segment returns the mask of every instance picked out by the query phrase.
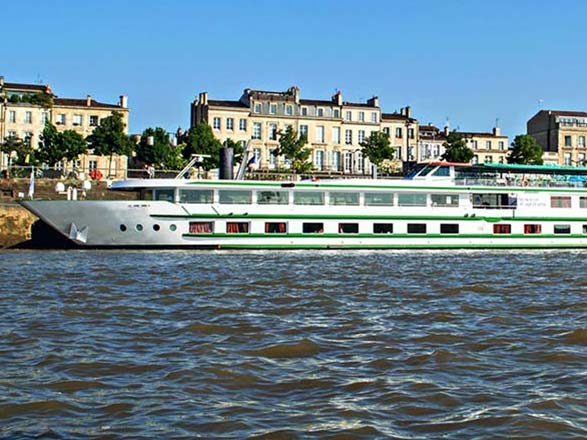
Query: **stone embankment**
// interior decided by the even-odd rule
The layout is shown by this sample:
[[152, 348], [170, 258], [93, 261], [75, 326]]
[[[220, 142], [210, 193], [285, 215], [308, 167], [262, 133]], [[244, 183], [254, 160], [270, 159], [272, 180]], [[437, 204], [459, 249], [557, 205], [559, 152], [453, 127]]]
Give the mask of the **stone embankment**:
[[[51, 230], [35, 216], [19, 205], [17, 201], [28, 196], [29, 184], [29, 179], [2, 179], [0, 183], [0, 248], [19, 247], [39, 247], [47, 242], [46, 237], [51, 234]], [[57, 183], [62, 182], [66, 188], [71, 187], [81, 188], [81, 182], [73, 180], [45, 179], [39, 179], [35, 182], [34, 199], [51, 200], [67, 199], [67, 193], [59, 193], [55, 190]], [[92, 200], [103, 200], [135, 198], [134, 193], [112, 191], [108, 190], [106, 182], [92, 182], [92, 187], [84, 193], [86, 198]], [[80, 189], [77, 193], [81, 196], [82, 192]]]

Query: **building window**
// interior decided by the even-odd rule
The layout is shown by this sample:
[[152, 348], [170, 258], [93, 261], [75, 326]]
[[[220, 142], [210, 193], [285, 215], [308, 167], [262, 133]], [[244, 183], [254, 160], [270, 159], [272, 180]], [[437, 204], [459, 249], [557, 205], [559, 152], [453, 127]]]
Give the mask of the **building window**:
[[269, 130], [268, 137], [269, 135], [269, 140], [277, 140], [277, 124], [269, 124]]
[[486, 140], [486, 149], [491, 149], [492, 147], [492, 143], [489, 139], [487, 142]]
[[478, 164], [479, 162], [479, 157], [478, 155], [474, 155], [472, 161], [473, 164]]
[[396, 127], [395, 132], [395, 137], [398, 138], [402, 138], [402, 128], [400, 127]]
[[582, 148], [586, 147], [585, 146], [585, 136], [579, 136], [578, 139], [578, 146]]
[[272, 114], [276, 114], [277, 112], [277, 105], [275, 104], [271, 104], [270, 107], [270, 113]]
[[56, 116], [56, 125], [65, 125], [66, 121], [66, 115], [64, 114], [60, 114]]
[[383, 133], [384, 133], [388, 136], [386, 137], [390, 137], [390, 131], [389, 127], [384, 127], [383, 129]]
[[231, 130], [230, 131], [234, 130], [234, 118], [227, 118], [226, 121], [226, 126], [227, 130]]
[[360, 113], [359, 111], [359, 122], [364, 122], [365, 120], [365, 113], [361, 111]]
[[424, 224], [419, 224], [409, 223], [407, 226], [407, 230], [408, 234], [425, 234], [427, 230], [427, 226], [424, 222]]
[[572, 137], [570, 136], [565, 136], [564, 139], [564, 145], [567, 147], [571, 147], [572, 145]]
[[245, 119], [240, 119], [239, 122], [239, 130], [242, 131], [246, 131], [247, 127], [247, 120]]
[[478, 148], [478, 142], [477, 140], [473, 140], [472, 142], [472, 146], [474, 150], [477, 150]]
[[484, 163], [492, 163], [493, 161], [493, 157], [491, 155], [487, 155], [486, 157], [485, 155]]
[[341, 153], [339, 152], [332, 152], [331, 161], [332, 159], [332, 170], [335, 171], [340, 171], [341, 157]]
[[396, 146], [395, 150], [396, 154], [396, 159], [398, 160], [402, 160], [402, 147], [400, 146]]
[[253, 123], [253, 131], [252, 138], [255, 139], [261, 139], [261, 123]]
[[324, 151], [320, 150], [316, 150], [314, 154], [314, 164], [317, 170], [321, 171], [324, 167]]
[[300, 137], [305, 137], [307, 140], [308, 136], [308, 126], [306, 125], [300, 125]]
[[332, 143], [335, 144], [340, 144], [341, 138], [341, 128], [339, 127], [333, 127], [332, 132]]
[[16, 131], [12, 130], [9, 130], [8, 133], [8, 138], [16, 138]]
[[80, 114], [74, 114], [72, 120], [73, 125], [76, 126], [81, 126], [83, 122], [83, 116]]
[[30, 111], [26, 111], [25, 114], [25, 123], [30, 124], [32, 123], [32, 112]]
[[568, 224], [555, 224], [554, 227], [554, 231], [553, 229], [554, 234], [570, 234], [571, 232], [571, 226]]
[[95, 160], [89, 160], [88, 165], [88, 171], [92, 171], [97, 169], [97, 161]]
[[499, 141], [499, 149], [501, 150], [505, 150], [505, 145], [504, 141]]
[[365, 131], [363, 130], [359, 130], [358, 133], [358, 142], [359, 144], [363, 142], [364, 142], [365, 138]]
[[317, 126], [316, 129], [316, 142], [320, 143], [324, 143], [325, 139], [324, 138], [324, 126]]
[[273, 233], [282, 234], [287, 233], [287, 226], [285, 222], [266, 222], [265, 225], [265, 233], [266, 233], [275, 234]]
[[524, 234], [540, 234], [541, 232], [541, 225], [539, 224], [525, 224], [524, 227]]
[[551, 208], [571, 208], [571, 197], [569, 196], [551, 196]]
[[220, 130], [221, 126], [221, 118], [219, 117], [214, 117], [213, 120], [213, 129], [218, 130]]
[[261, 113], [261, 105], [260, 103], [256, 103], [254, 106], [254, 112], [257, 113]]
[[346, 131], [345, 129], [345, 144], [347, 145], [351, 145], [352, 143], [352, 130], [347, 129]]
[[440, 227], [440, 233], [443, 234], [458, 234], [459, 232], [459, 224], [441, 224]]
[[378, 121], [378, 117], [377, 112], [372, 112], [371, 115], [371, 122], [373, 123], [377, 123]]
[[511, 225], [509, 224], [494, 224], [493, 227], [493, 233], [496, 234], [511, 234]]
[[334, 109], [333, 113], [333, 117], [335, 118], [339, 118], [340, 116], [340, 110], [338, 109]]
[[96, 115], [91, 115], [89, 118], [89, 124], [91, 127], [95, 127], [98, 126], [99, 122], [99, 117]]
[[414, 139], [415, 133], [414, 129], [413, 128], [409, 128], [408, 131], [408, 135], [410, 139]]
[[338, 232], [342, 234], [357, 234], [359, 231], [359, 227], [358, 223], [339, 223], [338, 228]]
[[306, 116], [308, 115], [308, 111], [307, 107], [302, 107], [301, 112], [302, 116]]
[[389, 223], [377, 223], [373, 224], [373, 233], [376, 234], [389, 234], [393, 233], [393, 224]]
[[303, 223], [302, 233], [322, 233], [324, 232], [324, 228], [323, 223]]
[[49, 113], [45, 111], [44, 110], [41, 114], [41, 120], [42, 124], [46, 124], [49, 120]]
[[10, 110], [9, 113], [9, 122], [14, 123], [16, 122], [16, 112], [14, 110]]
[[249, 223], [247, 222], [227, 222], [226, 225], [226, 232], [230, 234], [239, 234], [248, 233], [249, 231]]
[[324, 110], [322, 108], [318, 108], [317, 112], [317, 116], [319, 117], [323, 117], [324, 115]]
[[346, 120], [348, 121], [352, 121], [352, 112], [350, 111], [346, 111]]

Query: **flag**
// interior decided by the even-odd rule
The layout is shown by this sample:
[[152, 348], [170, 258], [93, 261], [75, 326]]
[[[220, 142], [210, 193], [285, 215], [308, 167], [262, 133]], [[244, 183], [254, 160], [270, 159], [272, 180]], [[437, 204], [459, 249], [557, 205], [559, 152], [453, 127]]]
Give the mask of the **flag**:
[[248, 160], [247, 166], [251, 166], [255, 164], [256, 160], [256, 157], [253, 153], [253, 155], [249, 161]]
[[35, 171], [33, 166], [31, 173], [29, 186], [28, 193], [29, 198], [32, 200], [34, 195], [35, 177]]

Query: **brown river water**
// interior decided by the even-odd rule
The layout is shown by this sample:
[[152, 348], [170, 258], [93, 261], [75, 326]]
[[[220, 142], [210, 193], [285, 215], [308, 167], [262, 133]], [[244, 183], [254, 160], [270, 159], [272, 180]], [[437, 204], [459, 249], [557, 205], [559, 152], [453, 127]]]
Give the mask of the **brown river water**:
[[0, 259], [0, 439], [483, 439], [488, 438], [587, 439], [587, 252], [575, 251], [299, 251], [239, 252], [217, 251], [2, 251]]

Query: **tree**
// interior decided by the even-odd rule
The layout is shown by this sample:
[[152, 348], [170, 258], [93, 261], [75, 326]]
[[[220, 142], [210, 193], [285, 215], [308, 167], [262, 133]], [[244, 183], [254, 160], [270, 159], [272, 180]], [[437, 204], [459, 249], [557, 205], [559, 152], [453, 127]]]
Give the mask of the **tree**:
[[87, 153], [87, 143], [83, 136], [73, 130], [66, 130], [60, 133], [53, 124], [47, 122], [40, 137], [39, 148], [36, 154], [40, 162], [53, 166], [58, 162], [64, 159], [70, 161], [77, 159], [82, 154]]
[[285, 133], [279, 131], [279, 147], [272, 153], [276, 156], [282, 155], [287, 159], [291, 161], [291, 168], [294, 173], [302, 174], [311, 172], [313, 168], [313, 164], [307, 160], [311, 157], [311, 150], [305, 147], [307, 143], [307, 138], [303, 135], [298, 137], [297, 133], [290, 125], [286, 129]]
[[66, 130], [59, 134], [59, 139], [62, 145], [64, 152], [64, 158], [69, 161], [75, 160], [82, 154], [87, 153], [88, 146], [87, 142], [82, 135], [73, 130]]
[[207, 170], [218, 168], [219, 164], [220, 149], [222, 145], [218, 139], [214, 135], [210, 126], [205, 123], [201, 123], [189, 129], [184, 136], [183, 141], [186, 145], [183, 151], [184, 157], [189, 160], [193, 154], [199, 154], [210, 155], [211, 157], [203, 159], [203, 167]]
[[512, 148], [507, 158], [508, 163], [517, 164], [525, 164], [542, 165], [543, 161], [542, 157], [543, 153], [542, 147], [538, 145], [534, 137], [527, 135], [518, 135], [511, 144]]
[[136, 147], [136, 154], [138, 159], [148, 164], [162, 167], [164, 166], [167, 153], [170, 148], [170, 141], [169, 134], [162, 127], [158, 127], [154, 128], [148, 128], [144, 130]]
[[384, 160], [390, 160], [394, 158], [394, 149], [390, 145], [389, 136], [382, 132], [372, 132], [366, 140], [360, 143], [363, 155], [369, 158], [370, 162], [379, 167]]
[[132, 148], [132, 141], [125, 132], [125, 125], [122, 116], [119, 112], [114, 111], [111, 115], [101, 120], [100, 125], [95, 128], [92, 134], [88, 136], [87, 140], [93, 150], [94, 154], [103, 156], [110, 155], [109, 168], [109, 175], [112, 161], [113, 154], [124, 155], [129, 155]]
[[227, 148], [231, 148], [233, 149], [233, 153], [235, 160], [235, 162], [239, 162], [242, 161], [242, 155], [244, 150], [241, 144], [229, 138], [228, 138], [223, 142], [223, 147]]
[[446, 142], [442, 145], [445, 147], [445, 152], [441, 158], [446, 161], [453, 162], [466, 163], [470, 162], [474, 155], [473, 151], [466, 146], [466, 142], [462, 134], [460, 134], [453, 130], [453, 131], [448, 134]]
[[[12, 157], [15, 157], [13, 164], [17, 166], [35, 166], [39, 163], [35, 156], [35, 151], [29, 140], [23, 140], [17, 137], [9, 136], [11, 137], [6, 138], [4, 142], [0, 144], [0, 151]], [[16, 175], [21, 174], [22, 176], [26, 176], [27, 170], [23, 173], [16, 173]]]

